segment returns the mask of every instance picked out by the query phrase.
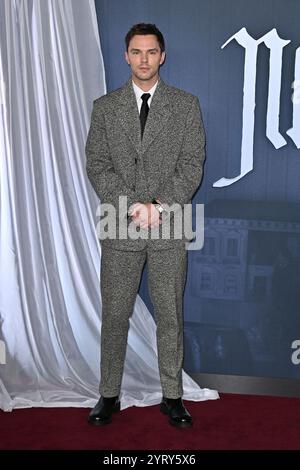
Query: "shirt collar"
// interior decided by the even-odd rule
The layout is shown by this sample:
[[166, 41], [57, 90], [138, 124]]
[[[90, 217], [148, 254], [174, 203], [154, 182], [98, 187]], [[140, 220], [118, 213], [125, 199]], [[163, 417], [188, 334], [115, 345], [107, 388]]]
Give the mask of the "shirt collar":
[[150, 93], [151, 96], [150, 99], [152, 98], [158, 84], [158, 79], [157, 81], [153, 87], [149, 90], [146, 92], [136, 85], [134, 81], [132, 81], [133, 87], [134, 92], [137, 100], [138, 101], [144, 93]]

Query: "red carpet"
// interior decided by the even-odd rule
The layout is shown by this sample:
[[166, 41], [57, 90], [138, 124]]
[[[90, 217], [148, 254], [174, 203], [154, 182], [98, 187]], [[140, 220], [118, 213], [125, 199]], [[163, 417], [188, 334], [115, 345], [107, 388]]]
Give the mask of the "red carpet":
[[88, 409], [64, 408], [34, 408], [14, 411], [10, 413], [0, 412], [0, 449], [42, 449], [87, 450], [91, 449], [132, 450], [146, 449], [157, 450], [165, 449], [172, 450], [243, 450], [252, 449], [258, 450], [269, 449], [283, 450], [300, 449], [300, 399], [288, 398], [222, 394], [220, 400], [201, 402], [185, 402], [195, 421], [193, 428], [183, 430], [174, 428], [168, 424], [165, 416], [160, 413], [158, 406], [142, 408], [133, 407], [115, 415], [112, 423], [106, 427], [94, 428], [86, 423]]

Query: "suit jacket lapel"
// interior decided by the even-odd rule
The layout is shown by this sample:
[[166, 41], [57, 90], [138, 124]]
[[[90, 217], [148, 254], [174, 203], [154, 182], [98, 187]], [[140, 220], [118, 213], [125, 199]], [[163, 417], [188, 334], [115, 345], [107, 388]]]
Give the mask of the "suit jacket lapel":
[[140, 153], [141, 149], [141, 136], [140, 123], [138, 109], [136, 99], [132, 85], [132, 80], [131, 77], [122, 89], [122, 90], [118, 104], [115, 110], [118, 118], [126, 134], [132, 143], [137, 152]]
[[156, 137], [158, 133], [162, 131], [171, 114], [170, 104], [167, 95], [166, 89], [167, 87], [163, 81], [159, 78], [159, 82], [152, 99], [150, 108], [144, 132], [141, 149], [144, 153]]

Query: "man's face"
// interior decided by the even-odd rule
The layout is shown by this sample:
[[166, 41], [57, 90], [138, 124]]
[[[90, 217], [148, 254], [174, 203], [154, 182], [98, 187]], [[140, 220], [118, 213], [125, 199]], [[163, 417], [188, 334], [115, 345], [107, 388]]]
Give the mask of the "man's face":
[[136, 81], [147, 82], [157, 82], [159, 66], [164, 62], [165, 56], [165, 52], [161, 52], [158, 41], [155, 35], [135, 35], [130, 41], [128, 50], [125, 54], [125, 59], [131, 68], [133, 77]]

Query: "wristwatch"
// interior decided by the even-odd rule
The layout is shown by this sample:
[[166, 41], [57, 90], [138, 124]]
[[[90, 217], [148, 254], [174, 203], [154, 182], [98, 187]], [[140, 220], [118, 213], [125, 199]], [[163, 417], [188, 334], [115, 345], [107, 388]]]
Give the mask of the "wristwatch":
[[153, 198], [152, 203], [158, 211], [160, 214], [161, 216], [164, 211], [164, 209], [161, 204], [157, 201], [156, 200], [155, 198], [154, 200]]

